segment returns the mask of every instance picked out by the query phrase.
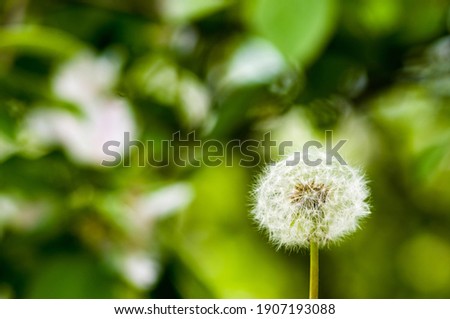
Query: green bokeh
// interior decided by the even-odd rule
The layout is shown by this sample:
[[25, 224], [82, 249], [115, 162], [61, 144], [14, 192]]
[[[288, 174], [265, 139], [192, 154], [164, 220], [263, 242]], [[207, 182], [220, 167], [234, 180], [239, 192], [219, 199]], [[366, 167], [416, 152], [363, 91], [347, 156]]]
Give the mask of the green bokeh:
[[[439, 0], [374, 0], [368, 1], [250, 0], [58, 1], [6, 0], [0, 2], [0, 298], [306, 298], [308, 294], [308, 251], [276, 249], [250, 218], [251, 188], [265, 164], [260, 162], [248, 168], [238, 164], [245, 156], [236, 150], [226, 153], [227, 165], [177, 166], [166, 154], [161, 141], [168, 140], [178, 131], [185, 135], [193, 131], [202, 142], [213, 139], [225, 145], [231, 141], [261, 140], [268, 131], [277, 142], [292, 141], [297, 148], [310, 139], [323, 140], [326, 130], [333, 130], [333, 139], [347, 139], [342, 152], [348, 162], [365, 170], [370, 185], [372, 214], [353, 236], [320, 252], [320, 298], [450, 298], [450, 39], [448, 35], [449, 1]], [[123, 157], [131, 164], [106, 167], [99, 165], [102, 159], [112, 159], [101, 152], [102, 141], [126, 128], [133, 132], [132, 139], [145, 142]], [[168, 160], [168, 166], [138, 165], [147, 155]], [[271, 154], [258, 149], [261, 160], [279, 155], [275, 149]]]

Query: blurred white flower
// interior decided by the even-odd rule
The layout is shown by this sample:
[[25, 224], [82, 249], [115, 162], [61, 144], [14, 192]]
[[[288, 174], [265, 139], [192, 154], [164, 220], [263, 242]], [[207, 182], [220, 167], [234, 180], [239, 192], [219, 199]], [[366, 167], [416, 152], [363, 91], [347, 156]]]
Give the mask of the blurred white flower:
[[83, 53], [76, 57], [72, 60], [62, 66], [54, 77], [53, 88], [56, 95], [63, 99], [75, 102], [83, 109], [87, 109], [86, 105], [96, 101], [100, 98], [108, 95], [115, 84], [120, 66], [119, 62], [111, 58], [105, 56], [97, 57], [89, 53]]
[[[102, 147], [104, 143], [111, 140], [122, 141], [125, 132], [130, 132], [131, 139], [135, 134], [136, 126], [131, 109], [126, 100], [112, 96], [110, 91], [115, 82], [118, 67], [116, 63], [103, 57], [97, 58], [91, 55], [83, 54], [62, 67], [54, 79], [54, 90], [57, 95], [66, 100], [75, 104], [78, 108], [80, 114], [61, 109], [51, 108], [38, 108], [30, 113], [27, 119], [27, 131], [34, 143], [46, 145], [53, 144], [61, 144], [72, 159], [80, 163], [98, 165], [105, 157]], [[123, 153], [123, 148], [117, 150]]]
[[43, 200], [35, 201], [27, 201], [17, 196], [10, 194], [0, 194], [0, 236], [4, 228], [14, 229], [16, 231], [30, 231], [36, 229], [40, 224], [47, 213], [51, 208], [51, 204]]
[[308, 154], [309, 161], [322, 160], [319, 165], [309, 166], [301, 159], [296, 165], [292, 165], [292, 161], [296, 161], [294, 154], [272, 166], [269, 166], [257, 184], [254, 193], [255, 203], [252, 212], [253, 216], [262, 228], [268, 231], [271, 240], [277, 245], [295, 248], [306, 247], [313, 241], [322, 246], [340, 239], [357, 229], [359, 220], [371, 213], [366, 202], [369, 192], [362, 174], [356, 169], [341, 164], [336, 160], [326, 163], [326, 154], [317, 152]]
[[121, 221], [121, 225], [129, 232], [130, 237], [134, 238], [139, 242], [150, 242], [156, 225], [158, 221], [174, 214], [178, 213], [188, 206], [192, 201], [194, 197], [194, 191], [192, 186], [187, 183], [175, 183], [156, 190], [140, 192], [133, 191], [125, 198], [121, 200], [116, 197], [113, 199], [107, 198], [105, 202], [107, 206], [106, 209], [117, 209], [122, 212], [126, 212], [123, 216], [125, 219]]
[[166, 216], [188, 205], [192, 200], [194, 195], [192, 187], [190, 185], [183, 183], [177, 183], [172, 185], [171, 185], [150, 193], [141, 195], [134, 203], [134, 209], [141, 218], [143, 220], [153, 219], [156, 217]]
[[151, 287], [155, 283], [158, 278], [160, 267], [158, 263], [150, 257], [144, 252], [132, 252], [125, 256], [122, 262], [121, 269], [124, 277], [127, 281], [138, 289], [145, 290]]

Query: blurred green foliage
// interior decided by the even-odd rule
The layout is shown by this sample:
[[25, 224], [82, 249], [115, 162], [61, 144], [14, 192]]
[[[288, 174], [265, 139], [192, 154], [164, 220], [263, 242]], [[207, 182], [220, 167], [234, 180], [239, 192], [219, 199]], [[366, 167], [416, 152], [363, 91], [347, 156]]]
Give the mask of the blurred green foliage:
[[185, 133], [194, 130], [202, 140], [214, 138], [226, 143], [232, 140], [261, 139], [268, 130], [277, 141], [294, 141], [297, 146], [310, 139], [324, 139], [324, 130], [333, 129], [336, 139], [348, 139], [343, 151], [349, 162], [364, 168], [371, 183], [373, 213], [352, 238], [321, 252], [321, 298], [450, 298], [450, 38], [448, 34], [449, 1], [442, 0], [319, 0], [251, 0], [60, 1], [5, 0], [0, 2], [0, 298], [307, 298], [308, 251], [293, 252], [276, 250], [248, 217], [250, 188], [262, 165], [249, 169], [238, 165], [214, 167], [138, 167], [136, 152], [130, 153], [131, 167], [107, 168], [100, 166], [104, 141], [123, 137], [123, 131], [131, 131], [135, 139], [155, 141], [155, 148], [148, 150], [158, 158], [165, 155], [159, 143], [178, 131]]

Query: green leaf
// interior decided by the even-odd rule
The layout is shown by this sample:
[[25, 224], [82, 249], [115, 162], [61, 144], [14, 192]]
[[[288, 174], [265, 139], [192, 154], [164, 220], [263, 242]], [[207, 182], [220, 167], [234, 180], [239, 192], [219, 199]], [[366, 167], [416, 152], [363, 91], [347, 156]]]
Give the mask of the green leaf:
[[165, 18], [172, 21], [181, 22], [191, 20], [211, 14], [229, 5], [231, 1], [227, 0], [166, 0], [161, 2], [162, 6], [162, 13]]
[[29, 26], [31, 25], [11, 28], [6, 28], [0, 29], [0, 49], [18, 48], [38, 53], [42, 53], [52, 55], [59, 57], [67, 58], [80, 51], [87, 48], [86, 45], [74, 38], [70, 35], [58, 30], [53, 29], [40, 26]]
[[332, 33], [336, 24], [337, 12], [337, 6], [335, 0], [320, 0], [316, 1], [304, 0], [255, 0], [246, 2], [244, 8], [244, 18], [249, 26], [253, 31], [269, 40], [285, 54], [287, 58], [307, 64], [313, 60], [320, 52], [326, 44]]

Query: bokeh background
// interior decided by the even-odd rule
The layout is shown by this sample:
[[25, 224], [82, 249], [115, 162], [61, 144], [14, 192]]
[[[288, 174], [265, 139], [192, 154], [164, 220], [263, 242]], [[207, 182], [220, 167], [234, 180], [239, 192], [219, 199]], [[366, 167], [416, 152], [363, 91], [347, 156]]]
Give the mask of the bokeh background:
[[439, 0], [276, 0], [196, 0], [114, 1], [0, 0], [0, 298], [306, 298], [308, 286], [308, 252], [276, 250], [249, 217], [249, 192], [264, 163], [251, 168], [238, 166], [239, 152], [235, 153], [235, 165], [214, 167], [179, 167], [171, 163], [165, 167], [139, 166], [136, 149], [124, 155], [130, 160], [130, 167], [102, 167], [102, 144], [109, 140], [121, 141], [126, 130], [135, 139], [155, 141], [154, 156], [165, 156], [158, 142], [169, 139], [174, 132], [196, 132], [197, 138], [223, 141], [259, 139], [269, 130], [275, 140], [301, 144], [310, 139], [323, 140], [325, 130], [333, 130], [335, 139], [348, 139], [342, 151], [348, 162], [364, 168], [370, 181], [372, 214], [361, 226], [360, 230], [341, 243], [321, 252], [320, 294], [321, 298], [450, 298], [450, 66], [449, 1]]

